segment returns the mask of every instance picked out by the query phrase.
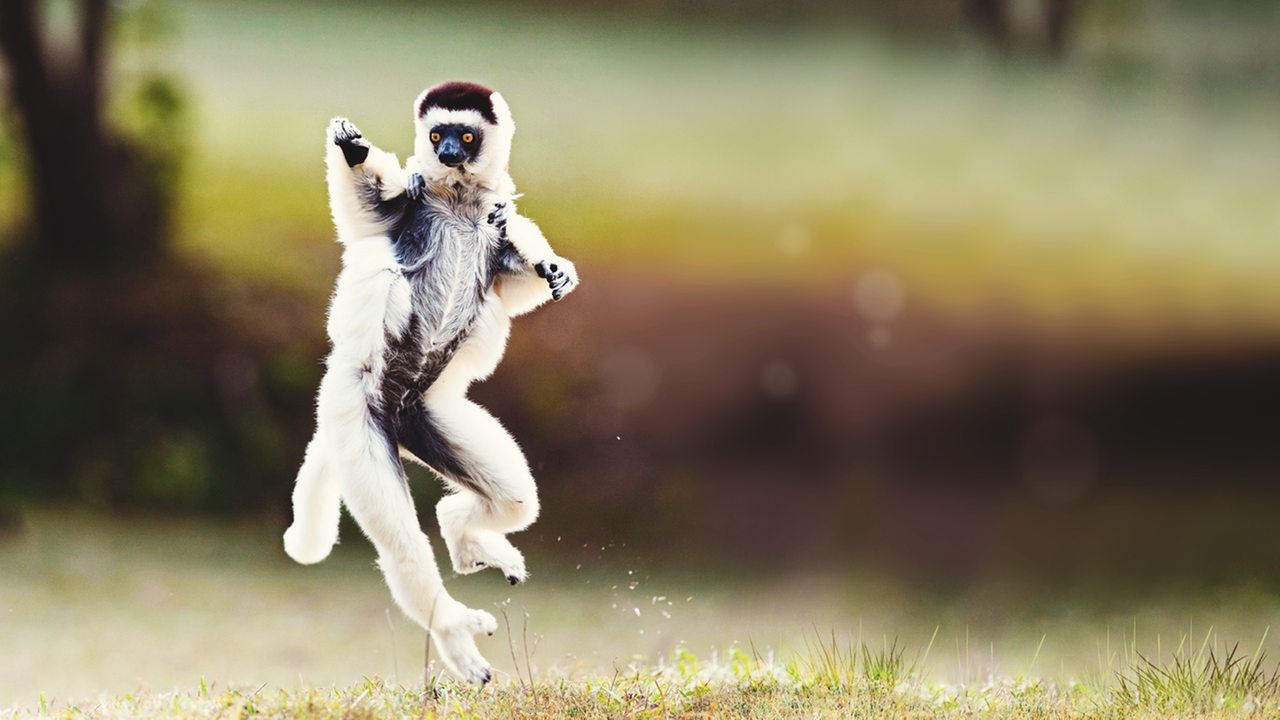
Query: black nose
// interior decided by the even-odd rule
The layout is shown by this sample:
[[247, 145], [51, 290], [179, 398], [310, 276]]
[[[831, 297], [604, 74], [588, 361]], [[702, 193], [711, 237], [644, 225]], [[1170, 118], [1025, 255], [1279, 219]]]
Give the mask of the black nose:
[[458, 139], [451, 134], [447, 134], [440, 140], [436, 149], [437, 155], [441, 163], [451, 167], [455, 167], [461, 164], [465, 159], [465, 154], [462, 146]]

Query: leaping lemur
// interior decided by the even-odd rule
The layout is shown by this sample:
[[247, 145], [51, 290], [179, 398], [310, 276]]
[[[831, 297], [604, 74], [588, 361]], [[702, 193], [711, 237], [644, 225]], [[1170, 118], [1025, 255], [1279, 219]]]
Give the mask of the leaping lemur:
[[515, 186], [507, 170], [515, 124], [503, 96], [477, 84], [451, 82], [428, 88], [414, 101], [415, 154], [403, 169], [394, 155], [373, 146], [345, 118], [334, 118], [328, 127], [326, 161], [331, 210], [344, 255], [326, 325], [332, 346], [317, 396], [317, 429], [307, 449], [293, 494], [294, 521], [283, 537], [287, 553], [301, 564], [324, 560], [337, 540], [340, 503], [345, 505], [377, 549], [380, 566], [396, 602], [408, 616], [428, 630], [449, 669], [480, 685], [490, 678], [490, 667], [477, 648], [473, 635], [497, 631], [492, 614], [463, 606], [445, 590], [427, 536], [421, 531], [400, 458], [418, 461], [445, 478], [451, 491], [435, 507], [440, 529], [455, 570], [460, 574], [496, 567], [514, 584], [526, 579], [525, 559], [504, 535], [528, 527], [540, 510], [534, 480], [519, 446], [494, 417], [465, 396], [470, 383], [493, 373], [504, 351], [512, 318], [571, 291], [579, 284], [574, 264], [556, 255], [535, 223], [515, 212]]

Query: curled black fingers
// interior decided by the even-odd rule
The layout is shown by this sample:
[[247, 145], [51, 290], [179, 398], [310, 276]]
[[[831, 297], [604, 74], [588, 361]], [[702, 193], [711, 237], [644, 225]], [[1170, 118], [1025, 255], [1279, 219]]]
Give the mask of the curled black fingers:
[[362, 138], [362, 134], [354, 124], [344, 117], [337, 117], [332, 120], [330, 124], [331, 131], [334, 143], [340, 145]]

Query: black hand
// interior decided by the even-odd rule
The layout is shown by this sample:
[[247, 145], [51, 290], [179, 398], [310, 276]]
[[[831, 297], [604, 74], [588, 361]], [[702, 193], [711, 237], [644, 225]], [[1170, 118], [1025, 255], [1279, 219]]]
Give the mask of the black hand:
[[507, 209], [507, 203], [496, 203], [495, 208], [487, 217], [487, 222], [499, 228], [505, 236], [505, 231], [507, 223], [506, 217]]
[[336, 117], [331, 120], [330, 129], [334, 142], [339, 145], [354, 140], [362, 138], [362, 135], [358, 128], [345, 117]]
[[425, 182], [422, 176], [416, 172], [409, 175], [406, 190], [406, 195], [412, 200], [417, 201], [425, 198]]
[[563, 270], [560, 270], [557, 264], [544, 261], [534, 265], [535, 273], [541, 278], [546, 279], [551, 290], [553, 301], [558, 301], [564, 296], [566, 287], [570, 284], [570, 279]]
[[506, 213], [507, 211], [507, 203], [496, 203], [495, 208], [487, 217], [487, 222], [496, 227], [499, 231], [499, 242], [508, 242]]
[[331, 128], [334, 144], [340, 148], [349, 167], [354, 167], [364, 162], [367, 158], [371, 146], [362, 136], [357, 127], [345, 118], [335, 118], [331, 123]]
[[552, 297], [553, 301], [558, 301], [564, 296], [566, 289], [571, 282], [569, 278], [564, 273], [560, 273], [548, 280], [552, 293]]

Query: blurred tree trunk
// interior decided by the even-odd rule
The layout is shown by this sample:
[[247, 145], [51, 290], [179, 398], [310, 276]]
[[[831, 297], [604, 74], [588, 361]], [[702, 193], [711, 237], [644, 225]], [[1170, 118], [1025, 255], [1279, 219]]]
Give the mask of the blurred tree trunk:
[[0, 0], [0, 50], [5, 62], [11, 101], [21, 122], [28, 159], [35, 224], [23, 250], [60, 266], [89, 267], [117, 266], [150, 256], [161, 247], [167, 195], [155, 193], [137, 149], [104, 124], [106, 61], [105, 45], [109, 22], [108, 0], [80, 0], [77, 25], [71, 41], [59, 46], [41, 15], [37, 0]]
[[1069, 35], [1073, 22], [1075, 8], [1076, 4], [1075, 0], [1048, 0], [1045, 17], [1046, 39], [1048, 50], [1054, 58], [1060, 58], [1064, 56], [1068, 48]]
[[965, 0], [964, 7], [966, 14], [977, 30], [1001, 52], [1008, 52], [1011, 46], [1011, 31], [1009, 9], [1005, 0]]
[[[207, 397], [215, 351], [235, 344], [218, 326], [204, 294], [210, 282], [169, 251], [169, 221], [181, 146], [182, 97], [176, 84], [163, 75], [143, 73], [121, 91], [124, 102], [136, 105], [135, 129], [112, 122], [106, 114], [113, 21], [122, 20], [108, 0], [69, 0], [65, 4], [36, 0], [0, 0], [0, 68], [25, 162], [30, 200], [27, 216], [0, 261], [0, 376], [19, 379], [0, 386], [0, 508], [24, 495], [112, 501], [129, 497], [164, 442], [190, 437], [188, 456], [211, 457], [220, 440], [208, 440], [226, 420]], [[56, 24], [45, 13], [71, 9], [72, 22]]]
[[[976, 31], [1001, 53], [1009, 53], [1018, 39], [1012, 19], [1011, 0], [964, 0], [963, 9], [965, 15]], [[1056, 60], [1064, 57], [1069, 47], [1070, 36], [1075, 16], [1076, 0], [1041, 0], [1038, 19], [1040, 27], [1035, 40], [1042, 43], [1050, 57]]]

